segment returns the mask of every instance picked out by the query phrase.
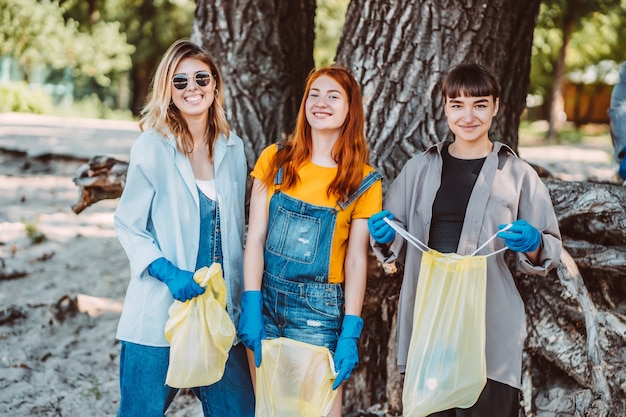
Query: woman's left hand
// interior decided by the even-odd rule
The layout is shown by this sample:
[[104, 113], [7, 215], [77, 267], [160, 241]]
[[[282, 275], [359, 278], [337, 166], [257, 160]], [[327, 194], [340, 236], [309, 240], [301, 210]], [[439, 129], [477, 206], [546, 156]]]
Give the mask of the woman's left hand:
[[[524, 220], [520, 219], [512, 223], [511, 227], [504, 231], [498, 232], [497, 236], [503, 238], [507, 247], [512, 250], [518, 252], [531, 253], [538, 249], [541, 242], [541, 234], [537, 229]], [[499, 225], [499, 229], [504, 229], [507, 225], [503, 224]]]

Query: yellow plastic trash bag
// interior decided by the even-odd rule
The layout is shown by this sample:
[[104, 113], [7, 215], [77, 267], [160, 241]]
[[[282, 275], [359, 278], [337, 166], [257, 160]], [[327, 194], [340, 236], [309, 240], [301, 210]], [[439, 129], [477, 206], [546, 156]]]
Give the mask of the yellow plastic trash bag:
[[286, 338], [279, 338], [270, 340], [262, 340], [262, 362], [256, 373], [256, 417], [318, 417], [328, 415], [334, 403], [336, 392], [332, 388], [336, 375], [331, 354], [327, 348], [313, 345]]
[[467, 408], [475, 404], [486, 383], [485, 337], [486, 333], [485, 317], [486, 301], [486, 256], [462, 256], [455, 254], [444, 254], [431, 250], [423, 253], [415, 300], [412, 335], [409, 347], [403, 394], [403, 416], [408, 417], [423, 417], [435, 412], [455, 408]]
[[165, 335], [170, 344], [170, 360], [166, 380], [168, 386], [176, 388], [184, 388], [204, 386], [212, 384], [218, 381], [222, 378], [229, 352], [236, 334], [236, 330], [226, 310], [226, 287], [220, 264], [214, 263], [209, 267], [203, 267], [195, 272], [194, 279], [199, 285], [206, 288], [204, 293], [186, 302], [174, 301], [169, 310], [169, 319], [165, 326]]

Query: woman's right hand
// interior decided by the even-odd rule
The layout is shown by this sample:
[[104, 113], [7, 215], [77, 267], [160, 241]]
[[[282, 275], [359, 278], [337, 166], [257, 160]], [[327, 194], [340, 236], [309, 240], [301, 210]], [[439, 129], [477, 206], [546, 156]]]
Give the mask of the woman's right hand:
[[260, 290], [249, 290], [243, 292], [242, 296], [241, 305], [242, 310], [239, 321], [239, 335], [242, 342], [246, 347], [254, 352], [256, 368], [260, 366], [262, 358], [262, 340], [266, 338], [262, 313], [262, 295]]
[[371, 216], [368, 220], [368, 228], [371, 235], [376, 242], [380, 244], [387, 244], [394, 241], [396, 233], [394, 229], [383, 219], [387, 218], [391, 221], [395, 216], [387, 210], [383, 210]]
[[148, 270], [149, 274], [167, 285], [174, 299], [183, 302], [190, 300], [204, 293], [205, 289], [194, 281], [193, 277], [194, 273], [180, 269], [164, 258], [158, 258], [148, 266]]

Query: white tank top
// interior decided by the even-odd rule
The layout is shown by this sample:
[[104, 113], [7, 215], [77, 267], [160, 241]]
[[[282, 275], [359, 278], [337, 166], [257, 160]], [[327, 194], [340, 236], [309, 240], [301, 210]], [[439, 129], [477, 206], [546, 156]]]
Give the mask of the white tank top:
[[203, 193], [203, 194], [212, 200], [216, 200], [216, 198], [215, 179], [205, 181], [196, 179], [196, 181], [195, 179], [197, 185]]

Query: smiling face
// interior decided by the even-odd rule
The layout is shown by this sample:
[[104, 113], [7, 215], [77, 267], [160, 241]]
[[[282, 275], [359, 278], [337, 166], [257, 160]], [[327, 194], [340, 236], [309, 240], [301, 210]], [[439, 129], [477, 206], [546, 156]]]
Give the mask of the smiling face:
[[186, 87], [180, 90], [174, 87], [173, 82], [171, 88], [172, 100], [174, 104], [179, 110], [182, 116], [187, 120], [206, 114], [207, 111], [213, 103], [216, 85], [215, 78], [211, 75], [210, 80], [206, 86], [199, 85], [196, 81], [196, 74], [201, 71], [211, 73], [210, 67], [204, 62], [198, 59], [192, 58], [188, 58], [183, 60], [175, 67], [174, 76], [184, 73], [187, 77], [187, 83]]
[[349, 104], [347, 93], [334, 79], [325, 75], [316, 79], [311, 85], [306, 100], [306, 118], [311, 127], [312, 134], [320, 133], [327, 134], [339, 134], [348, 114]]
[[455, 140], [459, 140], [476, 143], [489, 141], [488, 133], [494, 117], [497, 113], [499, 105], [499, 101], [492, 96], [468, 97], [463, 95], [455, 98], [447, 96], [445, 104], [445, 113], [448, 124], [455, 137]]

